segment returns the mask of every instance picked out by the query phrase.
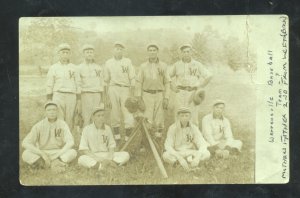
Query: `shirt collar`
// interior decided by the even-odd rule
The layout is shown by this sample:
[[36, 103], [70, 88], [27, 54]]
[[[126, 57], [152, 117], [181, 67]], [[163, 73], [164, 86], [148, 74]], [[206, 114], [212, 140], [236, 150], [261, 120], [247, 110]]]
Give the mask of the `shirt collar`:
[[218, 119], [223, 120], [224, 118], [224, 116], [222, 115], [219, 117], [217, 117], [213, 112], [212, 115], [213, 119]]
[[[96, 130], [98, 130], [98, 129], [93, 121], [93, 125]], [[105, 129], [105, 125], [104, 123], [102, 128], [99, 129], [104, 130]]]
[[155, 64], [159, 63], [159, 58], [155, 58], [157, 59], [153, 62], [149, 60], [151, 59], [148, 59], [148, 62], [151, 63], [157, 63]]
[[[186, 129], [187, 128], [191, 126], [189, 121], [187, 124], [187, 125]], [[181, 123], [180, 121], [180, 124], [181, 128], [184, 128]]]
[[183, 64], [190, 64], [194, 62], [193, 58], [192, 57], [190, 62], [184, 62], [182, 58], [181, 61]]

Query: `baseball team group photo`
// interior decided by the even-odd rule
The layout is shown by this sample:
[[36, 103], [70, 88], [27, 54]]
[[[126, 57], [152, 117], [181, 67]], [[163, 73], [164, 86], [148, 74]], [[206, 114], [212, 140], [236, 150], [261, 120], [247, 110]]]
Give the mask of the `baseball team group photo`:
[[249, 45], [245, 31], [244, 17], [229, 16], [217, 17], [184, 16], [178, 17], [67, 17], [20, 18], [19, 25], [19, 165], [20, 182], [24, 185], [97, 185], [156, 184], [201, 184], [254, 183], [255, 150], [256, 99], [254, 78], [256, 74], [256, 55]]

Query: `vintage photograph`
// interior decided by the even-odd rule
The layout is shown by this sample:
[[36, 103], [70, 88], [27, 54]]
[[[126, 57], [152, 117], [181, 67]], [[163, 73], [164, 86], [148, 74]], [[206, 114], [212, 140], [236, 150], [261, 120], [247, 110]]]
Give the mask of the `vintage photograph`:
[[88, 185], [173, 184], [236, 184], [255, 183], [255, 171], [257, 108], [257, 58], [266, 52], [256, 51], [260, 43], [249, 39], [250, 32], [255, 30], [248, 21], [248, 16], [142, 16], [138, 17], [38, 17], [19, 18], [19, 162], [20, 184], [25, 185]]

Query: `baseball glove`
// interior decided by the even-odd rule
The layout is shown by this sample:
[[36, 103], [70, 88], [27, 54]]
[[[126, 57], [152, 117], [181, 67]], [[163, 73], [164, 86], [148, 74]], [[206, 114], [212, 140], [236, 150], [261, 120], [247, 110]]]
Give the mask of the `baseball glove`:
[[145, 105], [143, 100], [141, 99], [139, 99], [135, 97], [130, 97], [128, 98], [127, 98], [125, 102], [125, 106], [130, 113], [136, 113], [138, 110], [143, 112], [144, 110], [145, 112]]

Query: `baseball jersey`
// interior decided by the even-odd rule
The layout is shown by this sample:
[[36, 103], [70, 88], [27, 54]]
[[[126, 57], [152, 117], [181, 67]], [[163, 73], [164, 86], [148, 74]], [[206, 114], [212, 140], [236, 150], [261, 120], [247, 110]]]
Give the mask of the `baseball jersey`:
[[78, 73], [74, 64], [70, 63], [65, 65], [58, 62], [50, 67], [50, 68], [47, 75], [47, 94], [51, 94], [54, 92], [64, 92], [71, 93], [80, 94], [81, 90], [80, 85], [80, 78]]
[[53, 123], [49, 123], [48, 118], [45, 118], [33, 126], [33, 127], [30, 132], [25, 138], [23, 141], [23, 144], [26, 143], [36, 146], [40, 149], [42, 150], [61, 149], [67, 143], [74, 143], [73, 137], [70, 131], [68, 126], [65, 121], [58, 119]]
[[176, 85], [185, 86], [198, 87], [200, 84], [201, 77], [205, 79], [211, 76], [211, 73], [199, 62], [192, 59], [190, 63], [186, 63], [181, 60], [175, 63], [171, 69], [170, 72], [170, 77], [176, 77]]
[[167, 133], [167, 137], [165, 143], [165, 148], [167, 151], [171, 149], [174, 149], [178, 151], [180, 150], [189, 149], [200, 149], [207, 148], [207, 144], [197, 126], [193, 124], [190, 122], [188, 126], [184, 128], [181, 127], [180, 122], [176, 122], [170, 126]]
[[139, 91], [136, 95], [141, 96], [141, 90], [159, 90], [164, 91], [165, 89], [165, 85], [169, 83], [171, 81], [170, 77], [168, 73], [167, 66], [164, 62], [159, 61], [152, 63], [151, 64], [148, 60], [140, 66], [139, 74], [137, 75], [136, 82], [138, 87], [139, 85]]
[[94, 93], [103, 91], [104, 81], [104, 75], [103, 68], [99, 65], [95, 63], [90, 63], [82, 62], [78, 67], [78, 71], [81, 81], [81, 92], [92, 92]]
[[105, 66], [104, 79], [107, 84], [112, 85], [132, 86], [135, 86], [135, 70], [130, 59], [122, 57], [124, 58], [117, 60], [114, 58], [112, 58], [106, 61]]
[[106, 125], [105, 125], [104, 129], [97, 129], [94, 123], [93, 124], [87, 125], [83, 130], [81, 139], [79, 147], [79, 150], [89, 150], [92, 152], [105, 152], [109, 151], [109, 148], [114, 148], [116, 147], [116, 143], [113, 137], [113, 135], [110, 127]]
[[228, 140], [233, 139], [231, 127], [229, 120], [223, 116], [221, 119], [217, 118], [214, 118], [213, 113], [212, 113], [205, 116], [202, 121], [202, 128], [203, 134], [206, 139], [208, 142], [208, 143], [212, 144], [216, 141], [223, 139], [224, 139]]

